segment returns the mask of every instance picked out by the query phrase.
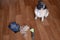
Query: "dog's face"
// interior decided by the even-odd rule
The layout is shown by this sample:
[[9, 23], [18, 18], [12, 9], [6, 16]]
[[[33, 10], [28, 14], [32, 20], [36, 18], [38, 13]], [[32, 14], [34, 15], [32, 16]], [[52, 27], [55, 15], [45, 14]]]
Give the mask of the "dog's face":
[[37, 8], [39, 11], [42, 7], [42, 9], [46, 9], [46, 7], [44, 3], [42, 2], [40, 2], [37, 4]]

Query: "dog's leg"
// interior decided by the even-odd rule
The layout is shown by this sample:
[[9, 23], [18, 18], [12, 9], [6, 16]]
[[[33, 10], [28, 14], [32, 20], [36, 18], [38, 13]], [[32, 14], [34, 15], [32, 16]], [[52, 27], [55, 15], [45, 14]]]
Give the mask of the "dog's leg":
[[37, 18], [37, 16], [35, 16], [35, 21]]
[[48, 13], [44, 16], [47, 17], [49, 13]]
[[47, 9], [46, 12], [45, 16], [46, 18], [49, 14], [49, 11]]
[[41, 21], [43, 22], [44, 21], [44, 17], [43, 16]]

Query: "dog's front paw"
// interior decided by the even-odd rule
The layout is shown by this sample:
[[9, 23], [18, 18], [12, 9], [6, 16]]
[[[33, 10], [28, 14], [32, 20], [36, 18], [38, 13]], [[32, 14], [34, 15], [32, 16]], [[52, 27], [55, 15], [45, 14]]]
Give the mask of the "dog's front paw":
[[42, 17], [41, 21], [43, 22], [44, 21], [44, 17]]
[[35, 17], [35, 20], [37, 20], [37, 17]]

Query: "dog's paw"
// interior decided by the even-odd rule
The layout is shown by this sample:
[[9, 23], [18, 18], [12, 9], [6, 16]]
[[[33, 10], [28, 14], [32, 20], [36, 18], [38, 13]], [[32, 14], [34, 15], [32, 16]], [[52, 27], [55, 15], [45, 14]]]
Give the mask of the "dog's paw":
[[37, 17], [35, 17], [35, 20], [37, 20]]
[[44, 21], [44, 17], [42, 17], [41, 21], [43, 22]]

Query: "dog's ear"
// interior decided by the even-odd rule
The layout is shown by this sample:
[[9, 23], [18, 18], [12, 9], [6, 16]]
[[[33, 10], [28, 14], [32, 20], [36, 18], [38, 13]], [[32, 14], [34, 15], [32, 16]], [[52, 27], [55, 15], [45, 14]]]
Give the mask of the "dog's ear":
[[46, 4], [44, 8], [45, 9], [47, 9]]

